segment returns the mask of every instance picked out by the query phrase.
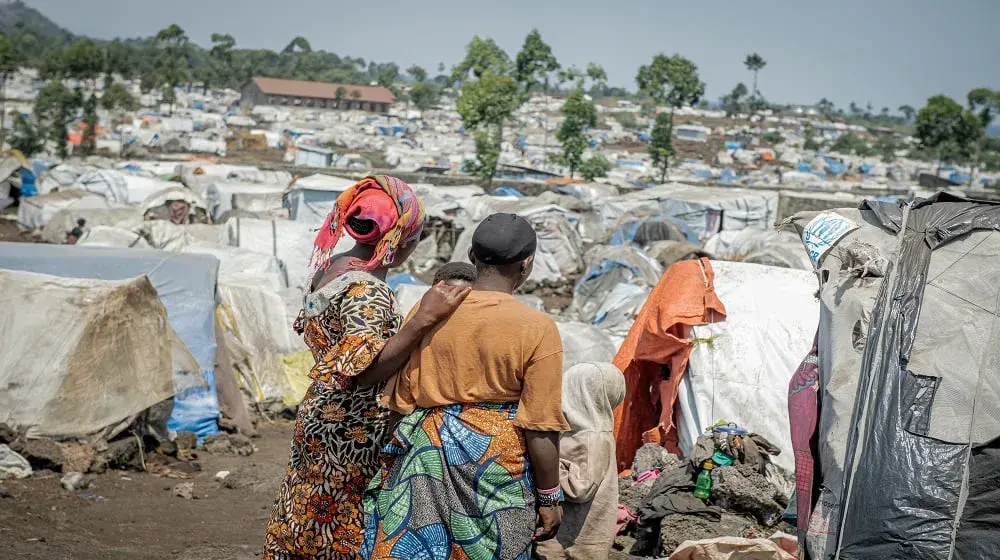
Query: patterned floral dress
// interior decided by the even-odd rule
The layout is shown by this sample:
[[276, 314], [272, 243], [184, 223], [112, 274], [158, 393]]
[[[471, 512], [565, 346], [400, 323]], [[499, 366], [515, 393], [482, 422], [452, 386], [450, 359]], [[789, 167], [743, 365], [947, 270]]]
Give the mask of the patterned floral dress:
[[293, 326], [301, 334], [317, 360], [309, 376], [314, 379], [298, 410], [289, 464], [273, 508], [268, 526], [263, 557], [268, 560], [323, 559], [356, 559], [364, 537], [362, 499], [365, 488], [378, 469], [380, 448], [386, 435], [388, 412], [379, 406], [378, 397], [384, 387], [356, 388], [352, 378], [368, 367], [400, 325], [394, 296], [386, 284], [367, 273], [349, 271], [306, 297], [306, 304]]

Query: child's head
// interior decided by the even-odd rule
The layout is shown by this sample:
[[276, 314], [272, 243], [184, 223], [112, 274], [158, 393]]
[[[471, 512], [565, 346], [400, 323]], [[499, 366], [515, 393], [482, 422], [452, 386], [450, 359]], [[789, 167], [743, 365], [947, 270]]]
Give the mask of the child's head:
[[626, 389], [623, 373], [610, 363], [596, 363], [586, 362], [572, 366], [564, 372], [562, 390], [563, 411], [573, 431], [591, 430], [601, 432], [613, 431], [613, 411], [624, 400]]
[[461, 286], [471, 286], [476, 280], [477, 276], [476, 267], [470, 263], [458, 262], [451, 262], [446, 264], [437, 271], [433, 280], [433, 285], [443, 281], [450, 285]]

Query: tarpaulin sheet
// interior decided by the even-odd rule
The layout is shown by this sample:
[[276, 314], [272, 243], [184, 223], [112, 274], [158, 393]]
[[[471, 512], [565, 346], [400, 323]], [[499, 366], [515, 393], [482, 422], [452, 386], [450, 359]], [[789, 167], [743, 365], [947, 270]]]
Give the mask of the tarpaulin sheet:
[[791, 472], [795, 468], [788, 426], [787, 389], [790, 377], [811, 346], [819, 316], [819, 307], [815, 296], [817, 281], [813, 272], [736, 262], [713, 261], [715, 293], [727, 308], [725, 321], [693, 327], [694, 346], [678, 395], [678, 431], [681, 450], [689, 457], [697, 438], [705, 428], [722, 419], [733, 422], [765, 437], [783, 452], [772, 461]]
[[208, 384], [206, 388], [184, 389], [176, 395], [169, 428], [176, 430], [194, 431], [203, 436], [217, 432], [218, 405], [214, 379], [215, 348], [214, 323], [218, 260], [208, 255], [181, 254], [144, 250], [10, 243], [0, 243], [0, 269], [19, 270], [72, 278], [88, 278], [106, 280], [122, 280], [144, 275], [149, 278], [165, 307], [171, 326], [196, 359]]
[[678, 386], [685, 371], [692, 348], [691, 327], [725, 319], [726, 309], [714, 291], [714, 271], [708, 259], [676, 262], [664, 274], [646, 301], [614, 360], [614, 365], [624, 372], [627, 390], [625, 402], [615, 410], [615, 435], [619, 470], [630, 468], [636, 451], [645, 443], [653, 442], [662, 444], [678, 453], [673, 415]]
[[0, 301], [6, 312], [0, 315], [0, 377], [0, 422], [26, 430], [28, 437], [81, 438], [107, 429], [183, 390], [205, 388], [199, 366], [168, 323], [164, 306], [146, 276], [120, 281], [69, 278], [11, 270], [0, 270]]

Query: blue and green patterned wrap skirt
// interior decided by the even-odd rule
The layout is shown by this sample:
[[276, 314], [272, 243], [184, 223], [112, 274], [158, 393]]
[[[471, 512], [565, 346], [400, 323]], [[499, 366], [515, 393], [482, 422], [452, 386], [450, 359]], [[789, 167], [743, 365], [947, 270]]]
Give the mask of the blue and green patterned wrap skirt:
[[363, 557], [372, 560], [526, 560], [530, 558], [536, 521], [533, 475], [523, 432], [513, 424], [517, 403], [478, 403], [417, 410], [401, 420], [390, 442], [383, 450], [383, 465], [370, 484], [364, 498], [365, 537], [361, 552]]

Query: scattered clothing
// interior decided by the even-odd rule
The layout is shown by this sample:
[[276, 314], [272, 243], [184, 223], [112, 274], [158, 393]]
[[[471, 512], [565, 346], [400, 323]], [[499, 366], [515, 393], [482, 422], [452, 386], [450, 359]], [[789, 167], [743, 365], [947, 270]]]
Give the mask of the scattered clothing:
[[615, 411], [615, 432], [618, 466], [620, 470], [630, 468], [636, 451], [645, 443], [658, 443], [680, 456], [673, 417], [678, 388], [692, 350], [691, 327], [724, 320], [726, 309], [714, 292], [714, 274], [709, 259], [704, 259], [677, 262], [667, 270], [648, 298], [614, 360], [614, 365], [624, 372], [627, 390], [625, 403]]
[[363, 539], [362, 497], [366, 486], [378, 469], [379, 450], [387, 431], [387, 412], [377, 404], [382, 385], [360, 388], [353, 386], [352, 378], [367, 369], [400, 325], [394, 297], [388, 286], [368, 273], [352, 272], [339, 277], [306, 297], [306, 305], [293, 325], [312, 352], [316, 363], [309, 374], [312, 382], [298, 410], [289, 464], [268, 524], [263, 559], [268, 560], [289, 560], [306, 557], [320, 559], [355, 559]]
[[712, 521], [720, 521], [722, 517], [722, 509], [708, 505], [693, 495], [695, 487], [693, 472], [689, 464], [683, 464], [671, 470], [663, 472], [655, 481], [646, 498], [639, 509], [635, 543], [631, 551], [631, 555], [644, 556], [657, 556], [660, 537], [661, 522], [666, 516], [675, 515], [697, 516]]
[[370, 560], [400, 559], [461, 560], [483, 558], [502, 560], [529, 560], [535, 527], [535, 486], [523, 432], [514, 425], [519, 406], [512, 402], [460, 404], [417, 410], [402, 419], [385, 449], [384, 462], [365, 495], [365, 535], [362, 557]]
[[607, 558], [617, 532], [618, 514], [617, 508], [619, 495], [613, 432], [613, 410], [624, 400], [625, 384], [621, 372], [611, 364], [580, 363], [563, 373], [563, 410], [572, 430], [560, 437], [560, 472], [561, 486], [567, 498], [563, 506], [564, 516], [556, 538], [538, 543], [537, 555], [544, 559], [599, 560]]

